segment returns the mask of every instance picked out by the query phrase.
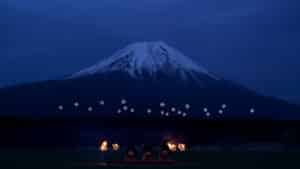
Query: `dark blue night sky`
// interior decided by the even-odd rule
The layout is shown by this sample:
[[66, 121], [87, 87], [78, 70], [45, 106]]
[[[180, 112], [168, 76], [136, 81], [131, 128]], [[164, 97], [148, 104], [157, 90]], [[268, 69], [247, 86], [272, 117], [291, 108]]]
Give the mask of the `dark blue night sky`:
[[173, 46], [192, 58], [212, 72], [227, 79], [235, 81], [264, 94], [284, 98], [294, 102], [300, 103], [300, 24], [300, 3], [295, 0], [190, 0], [63, 0], [56, 1], [50, 0], [10, 0], [0, 2], [0, 86], [4, 86], [24, 82], [58, 78], [77, 71], [96, 62], [104, 57], [109, 56], [117, 50], [135, 41], [143, 41], [162, 40]]

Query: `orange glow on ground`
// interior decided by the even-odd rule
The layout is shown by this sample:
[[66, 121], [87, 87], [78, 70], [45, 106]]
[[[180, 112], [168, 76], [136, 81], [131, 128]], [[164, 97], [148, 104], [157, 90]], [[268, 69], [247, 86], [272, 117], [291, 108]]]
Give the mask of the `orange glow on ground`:
[[177, 150], [177, 145], [171, 142], [168, 142], [167, 145], [170, 151], [172, 152], [176, 152]]
[[182, 143], [179, 143], [178, 146], [179, 151], [183, 152], [186, 151], [186, 145]]
[[112, 147], [114, 151], [118, 151], [120, 149], [120, 145], [116, 143], [112, 144]]
[[104, 140], [105, 141], [102, 141], [99, 148], [101, 152], [104, 152], [108, 151], [108, 141]]

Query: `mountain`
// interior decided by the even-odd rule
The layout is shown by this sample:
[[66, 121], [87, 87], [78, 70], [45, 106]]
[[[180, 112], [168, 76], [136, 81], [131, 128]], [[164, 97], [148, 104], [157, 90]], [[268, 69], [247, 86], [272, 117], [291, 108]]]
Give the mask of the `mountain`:
[[145, 78], [145, 76], [149, 77], [154, 78], [159, 74], [163, 74], [167, 76], [174, 75], [178, 76], [178, 80], [192, 80], [190, 79], [199, 80], [196, 75], [201, 74], [208, 77], [217, 79], [205, 69], [196, 64], [189, 58], [185, 56], [180, 52], [164, 43], [165, 42], [144, 42], [136, 43], [129, 45], [125, 48], [117, 52], [112, 56], [90, 67], [73, 74], [70, 78], [76, 78], [85, 76], [98, 74], [109, 73], [119, 71], [126, 73], [133, 78], [141, 79]]
[[0, 90], [0, 114], [8, 116], [26, 116], [41, 117], [58, 116], [101, 117], [106, 118], [117, 117], [158, 118], [183, 118], [206, 119], [273, 119], [277, 120], [294, 119], [300, 119], [300, 109], [297, 105], [293, 105], [281, 100], [263, 96], [232, 82], [223, 79], [208, 71], [194, 62], [182, 53], [162, 42], [138, 42], [128, 46], [96, 64], [67, 76], [63, 79], [41, 82], [5, 88]]

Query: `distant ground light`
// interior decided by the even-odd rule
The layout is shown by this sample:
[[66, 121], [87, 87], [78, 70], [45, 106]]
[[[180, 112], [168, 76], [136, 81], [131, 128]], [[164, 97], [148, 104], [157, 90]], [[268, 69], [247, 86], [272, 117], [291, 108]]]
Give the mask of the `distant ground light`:
[[59, 110], [63, 110], [65, 108], [61, 105], [59, 105], [58, 108]]
[[223, 110], [219, 110], [218, 112], [219, 114], [223, 114]]
[[128, 110], [128, 106], [124, 105], [123, 108], [124, 111], [127, 111]]
[[189, 104], [185, 104], [185, 107], [186, 109], [190, 109], [190, 105]]
[[160, 107], [165, 107], [166, 106], [165, 102], [161, 102], [160, 105]]
[[171, 110], [173, 112], [177, 111], [176, 110], [176, 108], [172, 107]]
[[178, 110], [177, 114], [180, 115], [182, 114], [182, 111]]
[[77, 107], [79, 106], [79, 103], [78, 102], [74, 102], [74, 106]]
[[255, 109], [253, 108], [251, 108], [250, 111], [251, 114], [254, 114], [255, 113]]
[[130, 112], [133, 112], [131, 113], [135, 112], [135, 109], [134, 108], [130, 108]]
[[166, 112], [165, 115], [168, 116], [169, 116], [169, 112]]
[[220, 106], [224, 109], [228, 107], [227, 106], [226, 104], [222, 104], [222, 106]]
[[101, 100], [100, 99], [99, 104], [103, 106], [105, 104], [104, 100]]
[[[189, 110], [191, 107], [191, 105], [189, 104], [183, 104], [184, 107], [186, 111], [184, 111], [180, 110], [180, 106], [176, 107], [177, 106], [170, 107], [169, 112], [166, 108], [166, 103], [164, 102], [160, 102], [159, 105], [160, 110], [158, 110], [158, 112], [161, 116], [170, 117], [184, 117], [188, 116]], [[121, 106], [118, 110], [117, 108], [117, 114], [121, 114], [122, 112], [123, 111], [133, 113], [137, 112], [137, 111], [133, 106], [133, 105], [128, 106], [127, 103], [129, 102], [125, 99], [121, 99]], [[220, 115], [223, 115], [227, 106], [226, 104], [221, 104], [221, 108], [214, 112], [209, 111], [208, 107], [206, 107], [202, 108], [202, 111], [205, 113], [204, 116], [208, 117], [212, 116], [212, 113], [216, 113]], [[157, 109], [154, 107], [149, 107], [145, 110], [148, 115], [155, 115], [155, 113], [153, 110]], [[255, 114], [256, 110], [253, 106], [252, 108], [248, 109], [250, 114], [253, 115]], [[65, 107], [62, 104], [57, 106], [58, 110], [63, 111]], [[98, 101], [99, 105], [103, 106], [105, 105], [105, 101], [101, 99], [101, 100]], [[74, 107], [79, 107], [79, 105], [80, 105], [78, 101], [73, 102], [73, 104]], [[94, 107], [90, 106], [86, 109], [90, 112], [94, 111]], [[200, 108], [199, 112], [201, 112], [201, 110]]]
[[207, 112], [205, 115], [208, 117], [212, 116], [211, 115], [211, 113]]
[[122, 99], [121, 102], [121, 104], [126, 104], [128, 102], [124, 99]]

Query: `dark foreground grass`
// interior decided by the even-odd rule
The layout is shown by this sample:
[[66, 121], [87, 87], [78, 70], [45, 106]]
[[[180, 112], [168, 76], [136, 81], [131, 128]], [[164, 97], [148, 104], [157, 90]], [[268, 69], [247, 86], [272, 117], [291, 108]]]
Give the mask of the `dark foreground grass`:
[[[112, 168], [132, 168], [136, 169], [143, 168], [147, 169], [158, 168], [170, 168], [187, 169], [191, 168], [212, 169], [228, 168], [233, 169], [265, 169], [269, 168], [272, 169], [276, 168], [281, 169], [300, 168], [300, 153], [292, 152], [223, 152], [225, 151], [217, 152], [197, 152], [193, 151], [177, 154], [172, 156], [172, 159], [176, 160], [175, 165], [128, 165], [112, 164], [108, 165], [100, 161], [104, 158], [100, 153], [93, 151], [86, 151], [64, 150], [59, 149], [43, 150], [9, 150], [0, 150], [0, 169], [50, 169], [73, 168], [77, 169]], [[113, 157], [108, 158], [121, 158], [121, 155], [118, 154]]]

